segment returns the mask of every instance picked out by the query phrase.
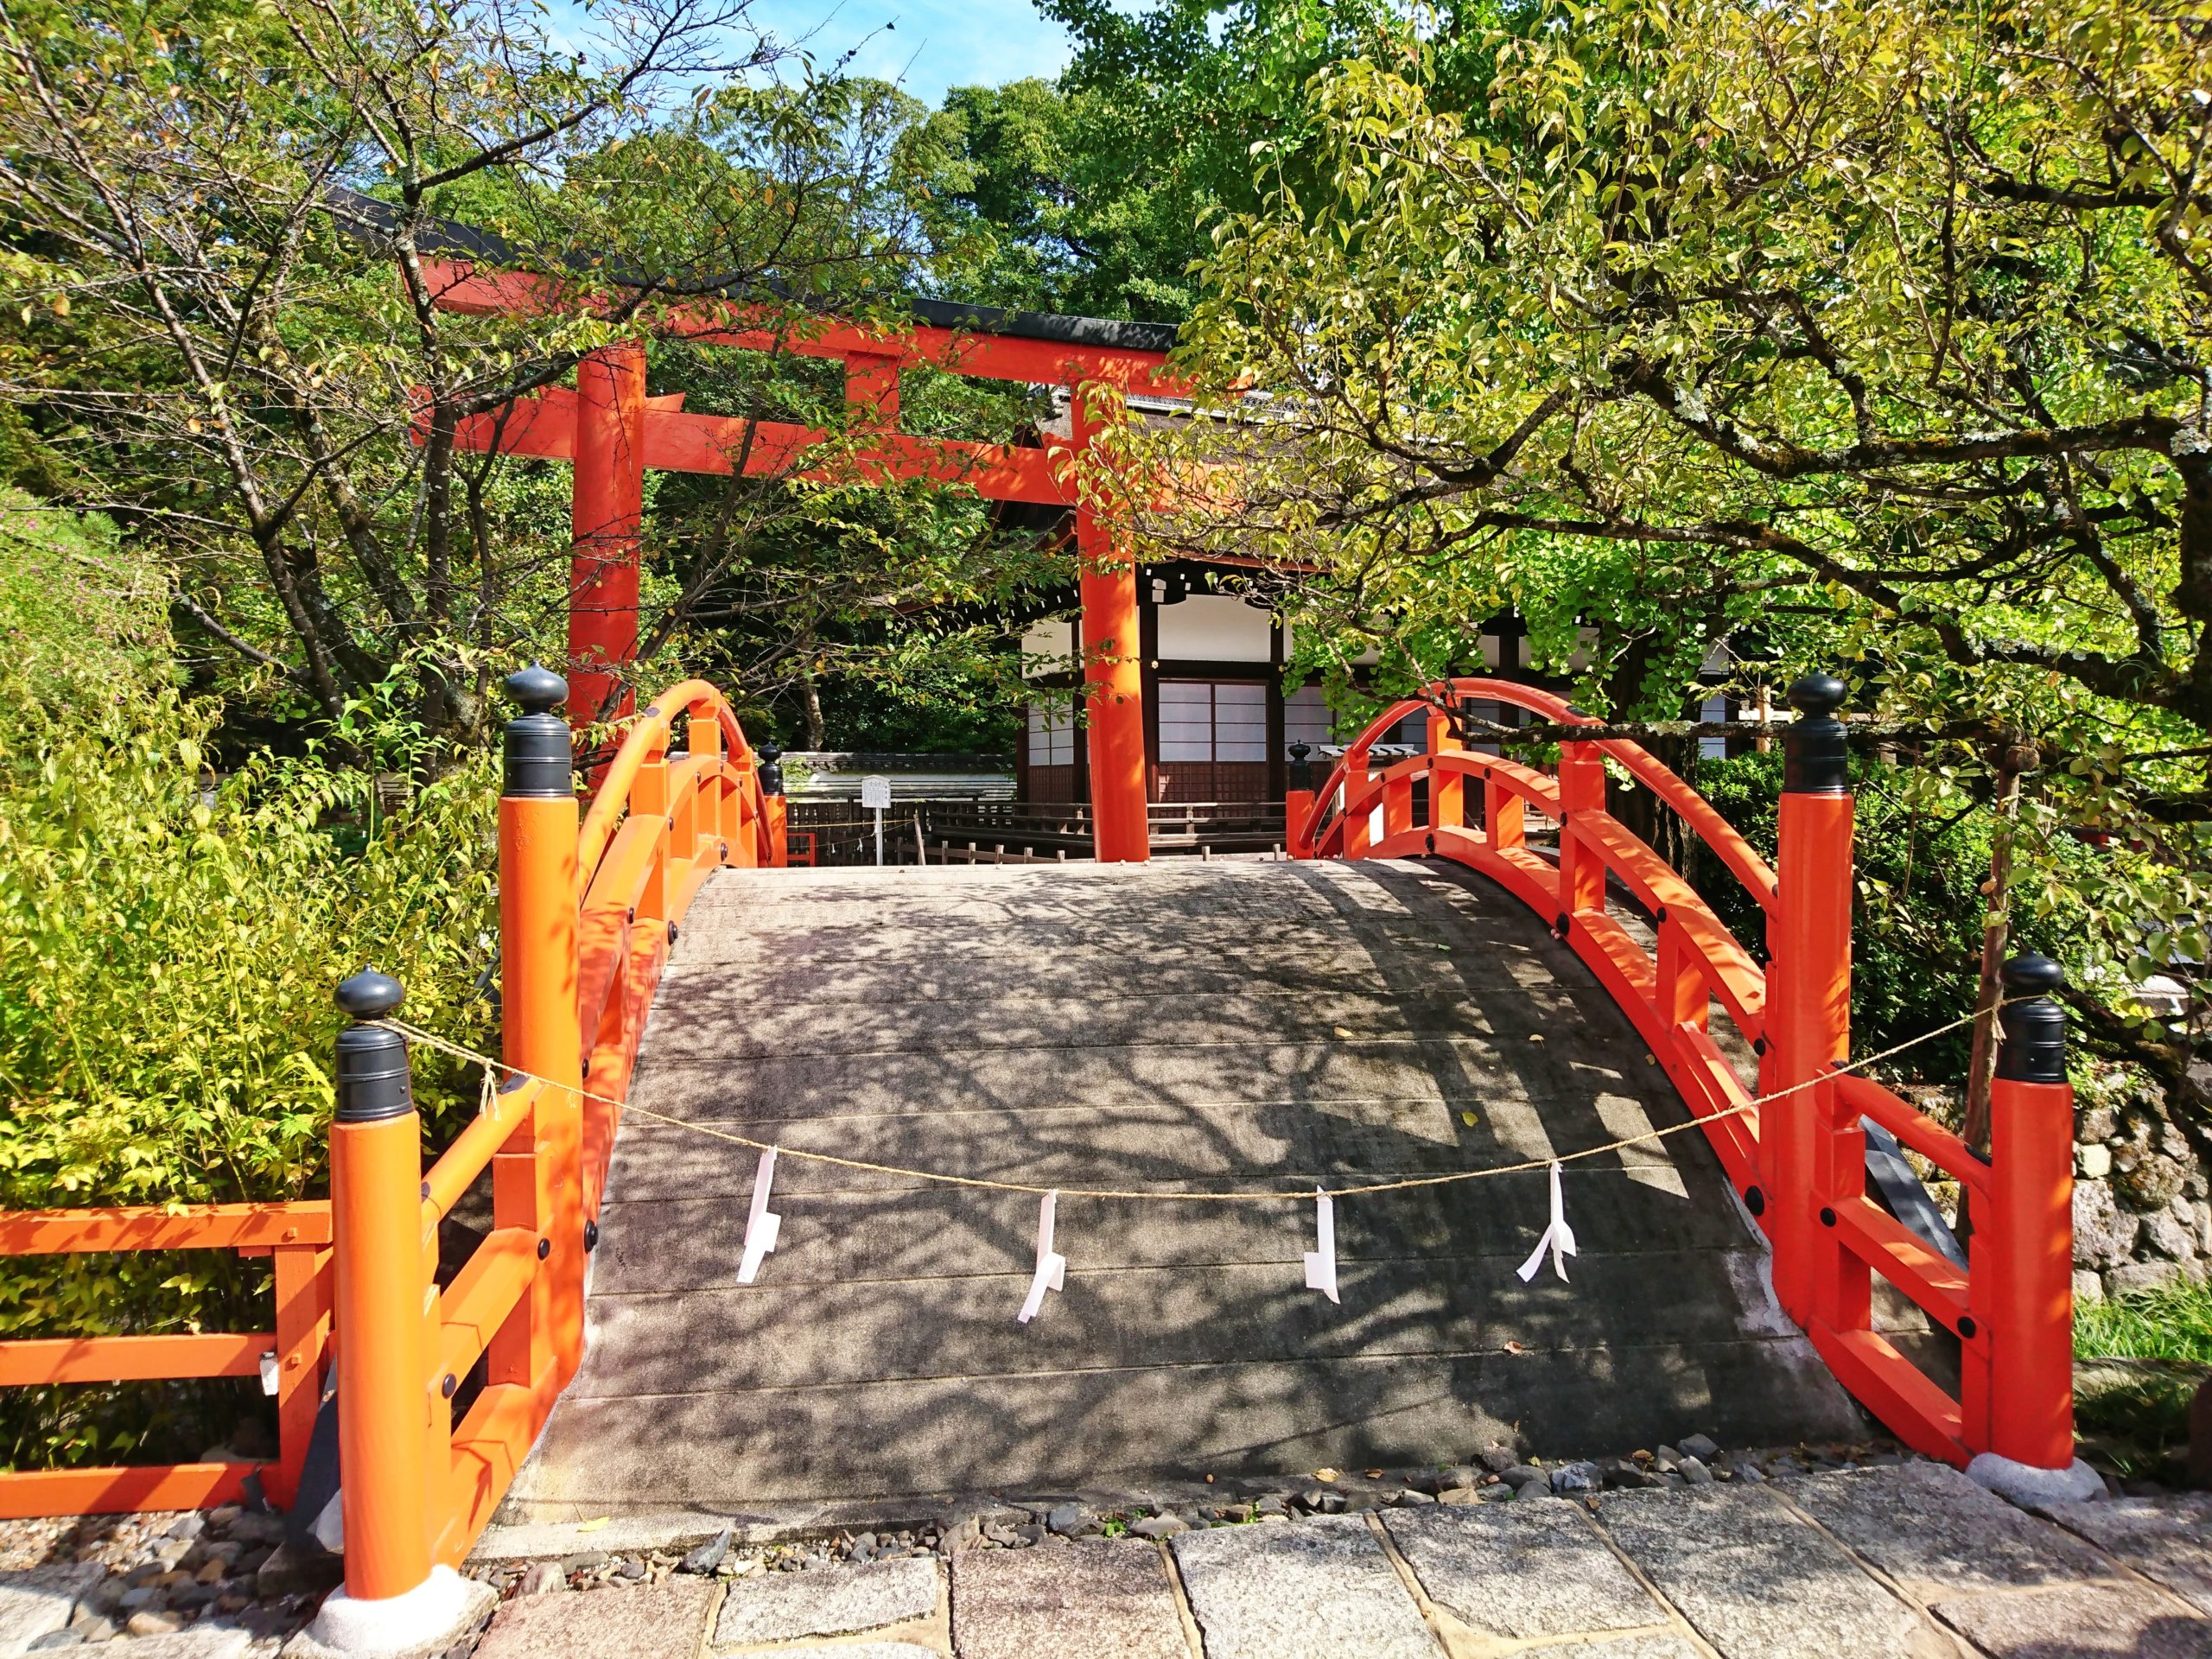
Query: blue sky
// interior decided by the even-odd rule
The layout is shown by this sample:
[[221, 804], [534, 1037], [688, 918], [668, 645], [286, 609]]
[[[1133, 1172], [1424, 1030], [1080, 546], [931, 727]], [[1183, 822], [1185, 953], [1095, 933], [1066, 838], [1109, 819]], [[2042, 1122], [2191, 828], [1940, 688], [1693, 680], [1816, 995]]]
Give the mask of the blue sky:
[[1029, 0], [757, 0], [753, 15], [787, 41], [811, 32], [809, 48], [817, 62], [827, 63], [849, 48], [859, 48], [852, 67], [861, 74], [899, 82], [911, 94], [934, 106], [950, 86], [998, 84], [1030, 76], [1050, 78], [1065, 67], [1071, 46], [1062, 29], [1041, 17]]

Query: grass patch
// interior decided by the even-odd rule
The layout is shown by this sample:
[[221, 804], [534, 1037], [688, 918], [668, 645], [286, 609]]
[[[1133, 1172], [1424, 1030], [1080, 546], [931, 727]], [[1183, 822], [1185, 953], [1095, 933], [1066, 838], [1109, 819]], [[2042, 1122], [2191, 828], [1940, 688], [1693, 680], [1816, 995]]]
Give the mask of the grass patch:
[[2074, 1351], [2082, 1358], [2119, 1357], [2212, 1365], [2212, 1286], [2179, 1285], [2104, 1301], [2076, 1304]]
[[2125, 1477], [2171, 1477], [2173, 1462], [2187, 1451], [2189, 1408], [2196, 1388], [2212, 1370], [2212, 1287], [2182, 1285], [2102, 1302], [2078, 1304], [2075, 1317], [2076, 1430]]

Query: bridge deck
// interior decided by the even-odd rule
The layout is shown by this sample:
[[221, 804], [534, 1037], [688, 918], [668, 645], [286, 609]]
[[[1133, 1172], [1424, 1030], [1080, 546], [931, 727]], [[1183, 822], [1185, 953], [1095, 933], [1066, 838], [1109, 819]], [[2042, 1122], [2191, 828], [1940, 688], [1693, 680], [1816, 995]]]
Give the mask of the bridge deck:
[[[1311, 1204], [1262, 1208], [1062, 1200], [1058, 1229], [1068, 1283], [1028, 1327], [1014, 1321], [1033, 1266], [1037, 1200], [782, 1160], [776, 1182], [783, 1243], [750, 1288], [734, 1284], [757, 1154], [633, 1116], [617, 1145], [589, 1303], [589, 1357], [509, 1499], [509, 1518], [563, 1519], [620, 1510], [1140, 1483], [1153, 1477], [1456, 1460], [1502, 1437], [1534, 1452], [1625, 1449], [1704, 1429], [1732, 1446], [1853, 1433], [1853, 1409], [1760, 1286], [1761, 1251], [1696, 1134], [1567, 1166], [1567, 1210], [1583, 1246], [1567, 1283], [1514, 1277], [1547, 1217], [1540, 1173], [1343, 1201], [1337, 1208], [1342, 1307], [1303, 1287], [1300, 1253], [1313, 1247]], [[1568, 1151], [1681, 1119], [1682, 1107], [1619, 1013], [1527, 911], [1476, 876], [1446, 866], [1212, 861], [1159, 865], [722, 874], [694, 906], [657, 1001], [632, 1099], [653, 1110], [805, 1149], [1020, 1182], [1103, 1186], [1299, 1185], [1428, 1173]]]

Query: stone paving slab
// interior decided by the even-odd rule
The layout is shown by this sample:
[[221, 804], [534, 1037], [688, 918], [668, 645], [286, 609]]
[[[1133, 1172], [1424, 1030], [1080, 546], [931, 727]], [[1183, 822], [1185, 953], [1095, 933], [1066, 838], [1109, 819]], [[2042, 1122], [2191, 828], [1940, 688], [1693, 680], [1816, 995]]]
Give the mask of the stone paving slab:
[[2201, 1611], [2212, 1616], [2212, 1495], [2179, 1495], [2155, 1499], [2139, 1497], [2053, 1506], [2046, 1511], [2053, 1520], [2079, 1534], [2190, 1602]]
[[76, 1602], [105, 1575], [105, 1569], [98, 1563], [48, 1566], [0, 1573], [0, 1656], [21, 1655], [31, 1642], [69, 1624]]
[[855, 1634], [931, 1616], [937, 1608], [940, 1585], [935, 1561], [912, 1557], [856, 1567], [832, 1567], [798, 1573], [766, 1573], [731, 1581], [715, 1625], [713, 1643], [717, 1649], [773, 1642]]
[[1415, 1509], [1382, 1512], [1383, 1524], [1430, 1599], [1488, 1635], [1516, 1638], [1559, 1637], [1584, 1632], [1634, 1629], [1666, 1623], [1668, 1614], [1612, 1553], [1575, 1504], [1516, 1502], [1471, 1509]]
[[695, 1659], [715, 1587], [709, 1579], [678, 1576], [654, 1585], [624, 1589], [565, 1590], [509, 1600], [499, 1609], [472, 1659]]
[[1186, 1642], [1166, 1568], [1157, 1552], [1121, 1541], [1088, 1541], [1019, 1550], [970, 1551], [955, 1558], [950, 1567], [951, 1629], [958, 1659], [1188, 1659]]
[[2212, 1655], [2212, 1624], [2145, 1595], [2139, 1586], [2126, 1589], [2082, 1586], [2026, 1594], [1986, 1594], [1937, 1603], [1932, 1611], [1993, 1659], [2204, 1659]]
[[1436, 1659], [1440, 1650], [1390, 1560], [1361, 1516], [1316, 1517], [1295, 1525], [1226, 1528], [1178, 1535], [1172, 1545], [1209, 1659]]
[[2038, 1522], [1945, 1464], [1913, 1463], [1821, 1474], [1783, 1483], [1783, 1494], [1923, 1601], [1981, 1589], [2032, 1587], [2108, 1577], [2109, 1563], [2063, 1531]]
[[1905, 1659], [1933, 1636], [1916, 1611], [1886, 1592], [1834, 1542], [1763, 1487], [1744, 1491], [1707, 1488], [1686, 1491], [1609, 1493], [1599, 1505], [1599, 1523], [1700, 1634], [1731, 1659]]
[[810, 1644], [797, 1648], [779, 1647], [772, 1650], [774, 1659], [943, 1659], [936, 1649], [901, 1641], [870, 1642]]
[[1630, 1635], [1565, 1643], [1549, 1643], [1516, 1649], [1513, 1659], [1706, 1659], [1690, 1640], [1671, 1632], [1644, 1632]]

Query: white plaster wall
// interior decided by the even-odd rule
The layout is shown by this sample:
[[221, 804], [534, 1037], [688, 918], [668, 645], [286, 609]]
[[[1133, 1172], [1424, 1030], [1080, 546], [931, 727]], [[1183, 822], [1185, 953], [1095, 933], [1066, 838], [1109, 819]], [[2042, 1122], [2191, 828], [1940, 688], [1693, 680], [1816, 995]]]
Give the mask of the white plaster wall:
[[1193, 594], [1180, 602], [1158, 608], [1157, 658], [1163, 661], [1197, 660], [1265, 664], [1270, 660], [1270, 613], [1229, 594]]
[[1080, 660], [1073, 620], [1047, 620], [1033, 623], [1022, 636], [1021, 648], [1025, 659], [1025, 675], [1031, 677], [1072, 671]]

